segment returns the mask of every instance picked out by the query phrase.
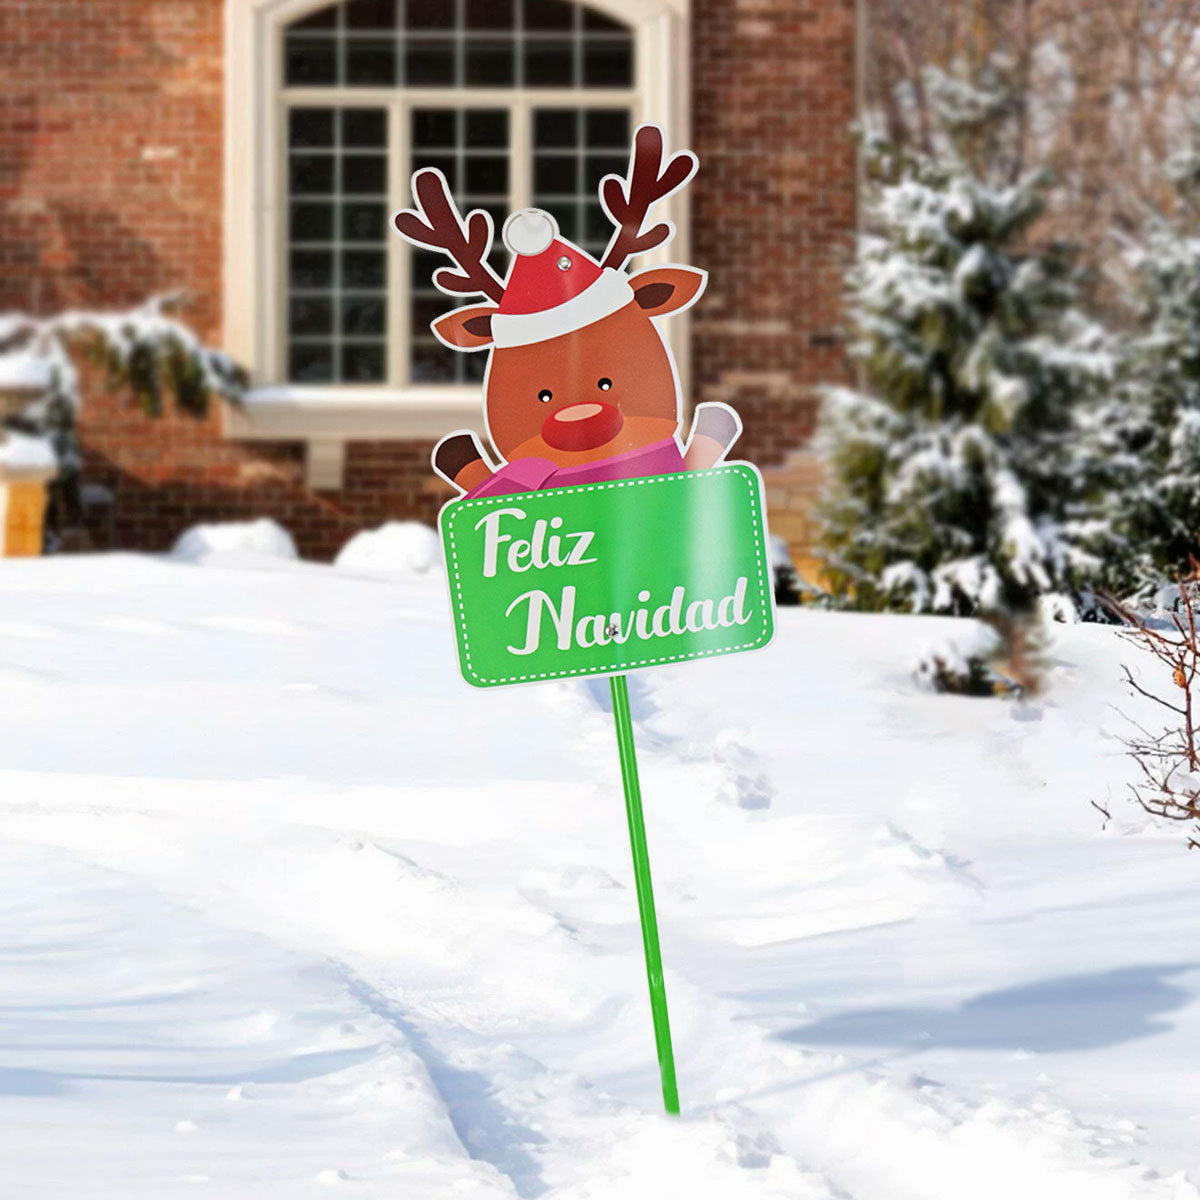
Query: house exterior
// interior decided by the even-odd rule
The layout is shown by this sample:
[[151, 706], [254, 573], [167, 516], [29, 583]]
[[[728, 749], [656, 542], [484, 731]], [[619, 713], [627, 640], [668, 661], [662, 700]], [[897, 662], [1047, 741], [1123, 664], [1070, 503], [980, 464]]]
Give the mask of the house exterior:
[[813, 384], [845, 377], [839, 310], [841, 276], [855, 225], [855, 0], [417, 0], [0, 0], [0, 308], [45, 314], [67, 307], [124, 307], [169, 290], [187, 294], [184, 317], [203, 339], [230, 351], [253, 381], [242, 409], [215, 404], [208, 417], [147, 417], [98, 377], [87, 379], [80, 428], [88, 482], [105, 485], [116, 501], [95, 544], [161, 550], [191, 523], [268, 514], [285, 524], [306, 556], [331, 557], [356, 530], [400, 517], [432, 521], [448, 490], [428, 468], [433, 441], [455, 427], [481, 428], [480, 355], [454, 355], [429, 335], [429, 319], [453, 304], [430, 286], [431, 256], [411, 249], [389, 227], [390, 214], [409, 204], [408, 179], [415, 166], [441, 166], [462, 203], [503, 215], [530, 203], [553, 211], [564, 234], [594, 253], [610, 236], [595, 195], [599, 176], [624, 169], [633, 128], [646, 119], [663, 125], [669, 149], [691, 145], [702, 161], [698, 177], [666, 206], [679, 231], [674, 244], [637, 262], [689, 261], [710, 271], [708, 292], [692, 312], [667, 324], [688, 400], [730, 402], [746, 424], [739, 452], [767, 471], [774, 528], [802, 542], [802, 510], [805, 469], [784, 465], [814, 428]]

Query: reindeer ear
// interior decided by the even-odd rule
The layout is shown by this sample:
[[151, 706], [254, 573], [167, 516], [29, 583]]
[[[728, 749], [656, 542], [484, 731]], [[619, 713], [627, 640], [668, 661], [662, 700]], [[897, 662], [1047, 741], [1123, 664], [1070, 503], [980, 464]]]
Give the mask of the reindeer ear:
[[469, 352], [487, 348], [492, 345], [491, 318], [497, 307], [490, 305], [479, 305], [455, 309], [435, 319], [431, 324], [431, 329], [441, 342], [451, 348]]
[[633, 275], [630, 280], [637, 304], [651, 316], [659, 316], [683, 310], [692, 304], [701, 295], [707, 280], [707, 272], [691, 267], [661, 267], [642, 270]]

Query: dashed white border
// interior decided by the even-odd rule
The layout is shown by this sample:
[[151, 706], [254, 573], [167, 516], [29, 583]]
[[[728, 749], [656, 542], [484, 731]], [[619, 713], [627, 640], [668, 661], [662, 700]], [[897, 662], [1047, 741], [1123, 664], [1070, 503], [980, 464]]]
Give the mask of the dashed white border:
[[[561, 678], [578, 675], [603, 675], [634, 668], [695, 659], [754, 649], [766, 644], [773, 633], [772, 594], [763, 562], [765, 527], [761, 497], [761, 478], [754, 467], [746, 463], [736, 463], [719, 468], [698, 472], [683, 472], [523, 493], [518, 493], [451, 502], [443, 508], [440, 518], [444, 541], [449, 552], [447, 570], [451, 588], [453, 615], [460, 634], [464, 675], [480, 686], [492, 686]], [[568, 494], [684, 481], [701, 476], [717, 476], [724, 474], [740, 475], [747, 484], [751, 509], [757, 519], [759, 534], [755, 541], [755, 553], [763, 615], [761, 632], [753, 641], [715, 649], [694, 651], [605, 665], [492, 678], [481, 675], [472, 666], [466, 615], [460, 582], [458, 557], [454, 534], [454, 518], [465, 509], [514, 502], [522, 497], [545, 498], [549, 493]]]

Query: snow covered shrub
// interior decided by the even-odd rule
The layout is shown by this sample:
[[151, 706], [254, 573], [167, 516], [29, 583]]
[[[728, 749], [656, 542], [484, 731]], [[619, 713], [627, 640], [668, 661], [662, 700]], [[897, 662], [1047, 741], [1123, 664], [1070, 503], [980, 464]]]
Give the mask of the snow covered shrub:
[[977, 653], [963, 653], [953, 641], [924, 652], [914, 669], [914, 678], [923, 687], [936, 692], [973, 696], [991, 696], [996, 694], [996, 678], [983, 656]]
[[1108, 535], [1096, 516], [1096, 494], [1107, 471], [1089, 431], [1094, 396], [1113, 367], [1107, 335], [1078, 308], [1080, 285], [1070, 247], [1036, 244], [1029, 235], [1042, 210], [1045, 181], [1038, 173], [997, 179], [986, 144], [1009, 111], [961, 83], [940, 91], [945, 153], [936, 158], [875, 147], [871, 156], [873, 180], [867, 199], [869, 228], [847, 281], [853, 345], [866, 387], [827, 389], [820, 436], [831, 467], [832, 487], [823, 509], [825, 563], [834, 589], [856, 608], [960, 613], [1031, 612], [1040, 596], [1059, 595], [1070, 603], [1101, 567]]
[[250, 556], [290, 560], [298, 558], [294, 542], [287, 530], [269, 518], [260, 518], [252, 521], [203, 524], [193, 526], [180, 535], [170, 553], [171, 557], [184, 562], [202, 563], [215, 558], [233, 556]]
[[1005, 630], [990, 622], [966, 626], [970, 632], [961, 637], [942, 640], [927, 647], [920, 655], [913, 669], [913, 677], [921, 688], [941, 693], [971, 696], [993, 696], [1024, 695], [1027, 689], [1021, 681], [996, 670], [996, 661], [1010, 645]]
[[5, 423], [24, 434], [49, 438], [59, 463], [59, 474], [50, 491], [46, 528], [51, 545], [64, 527], [79, 523], [80, 456], [75, 429], [81, 399], [75, 354], [104, 367], [110, 387], [129, 386], [142, 410], [155, 417], [162, 414], [167, 396], [182, 410], [201, 417], [214, 396], [238, 403], [247, 382], [245, 374], [225, 353], [203, 344], [182, 322], [168, 314], [180, 297], [163, 295], [132, 309], [117, 312], [69, 311], [45, 318], [21, 313], [0, 313], [0, 378], [10, 385], [15, 381], [31, 395], [25, 410]]
[[335, 558], [335, 567], [363, 574], [404, 575], [423, 575], [436, 568], [441, 561], [441, 546], [436, 532], [420, 522], [388, 522], [377, 529], [363, 531], [353, 536]]
[[1124, 678], [1131, 692], [1169, 714], [1157, 728], [1147, 728], [1145, 721], [1130, 719], [1132, 733], [1124, 739], [1128, 754], [1138, 766], [1138, 776], [1130, 788], [1134, 800], [1150, 815], [1196, 826], [1188, 842], [1189, 848], [1200, 848], [1200, 739], [1196, 730], [1200, 715], [1200, 689], [1196, 688], [1200, 667], [1200, 631], [1197, 627], [1196, 585], [1200, 583], [1200, 563], [1193, 557], [1189, 575], [1181, 581], [1176, 593], [1179, 608], [1163, 617], [1146, 619], [1126, 606], [1113, 602], [1113, 607], [1128, 625], [1120, 634], [1157, 668], [1155, 683], [1143, 684], [1141, 674], [1123, 663]]

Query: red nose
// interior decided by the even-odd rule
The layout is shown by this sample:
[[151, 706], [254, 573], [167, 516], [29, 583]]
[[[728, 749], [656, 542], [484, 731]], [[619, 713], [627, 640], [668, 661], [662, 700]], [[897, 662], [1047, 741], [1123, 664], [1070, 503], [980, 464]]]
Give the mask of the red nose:
[[543, 424], [542, 437], [547, 444], [556, 449], [567, 451], [581, 451], [601, 446], [616, 436], [623, 426], [623, 416], [615, 406], [599, 402], [589, 402], [569, 406], [552, 413]]

